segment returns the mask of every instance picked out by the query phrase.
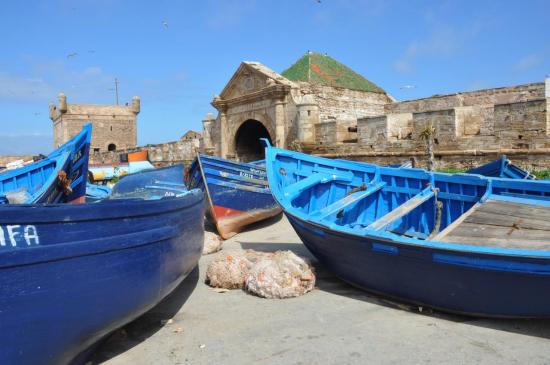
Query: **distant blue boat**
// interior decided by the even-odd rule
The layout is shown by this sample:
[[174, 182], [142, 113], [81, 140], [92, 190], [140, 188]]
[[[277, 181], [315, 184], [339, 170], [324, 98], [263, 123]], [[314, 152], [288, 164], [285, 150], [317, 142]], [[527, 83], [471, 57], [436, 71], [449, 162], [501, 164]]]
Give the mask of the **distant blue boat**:
[[229, 238], [241, 231], [244, 226], [279, 214], [281, 210], [273, 198], [269, 189], [266, 177], [265, 167], [260, 164], [239, 163], [216, 157], [199, 155], [189, 169], [187, 185], [190, 188], [198, 188], [203, 190], [207, 196], [208, 211], [210, 219], [215, 225], [220, 235], [225, 239]]
[[88, 165], [88, 160], [92, 126], [88, 123], [80, 133], [51, 153], [46, 158], [20, 168], [0, 173], [0, 205], [10, 203], [10, 197], [18, 193], [24, 197], [16, 203], [32, 204], [51, 203], [82, 202], [85, 200]]
[[476, 316], [518, 317], [550, 317], [550, 183], [533, 180], [517, 180], [485, 177], [477, 175], [436, 173], [417, 169], [405, 169], [325, 159], [269, 146], [266, 150], [266, 165], [269, 184], [274, 196], [303, 242], [322, 264], [342, 279], [363, 289], [418, 305]]
[[51, 205], [8, 205], [1, 207], [0, 222], [0, 338], [0, 364], [68, 364], [78, 357], [78, 362], [85, 363], [86, 350], [113, 331], [148, 311], [170, 293], [196, 266], [202, 252], [204, 235], [204, 194], [198, 189], [188, 191], [180, 184], [178, 190], [175, 181], [158, 182], [126, 195], [120, 195], [94, 203]]
[[108, 198], [111, 194], [112, 193], [112, 189], [108, 186], [104, 185], [97, 185], [89, 183], [87, 183], [86, 188], [86, 202], [92, 202]]
[[477, 174], [490, 177], [495, 177], [517, 179], [524, 179], [531, 180], [536, 178], [528, 172], [515, 165], [503, 154], [499, 159], [489, 163], [467, 171], [467, 173], [473, 174]]
[[176, 164], [171, 166], [155, 169], [142, 171], [122, 176], [120, 180], [113, 188], [113, 195], [116, 196], [132, 193], [141, 188], [155, 184], [161, 181], [166, 185], [166, 183], [180, 185], [175, 188], [179, 189], [179, 186], [185, 186], [184, 177], [184, 168], [183, 164]]

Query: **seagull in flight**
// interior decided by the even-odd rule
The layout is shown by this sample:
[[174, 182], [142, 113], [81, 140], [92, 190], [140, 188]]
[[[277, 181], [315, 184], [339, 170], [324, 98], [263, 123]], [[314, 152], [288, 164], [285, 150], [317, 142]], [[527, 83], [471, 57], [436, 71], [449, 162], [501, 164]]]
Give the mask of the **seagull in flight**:
[[162, 26], [166, 29], [168, 29], [168, 22], [165, 20], [162, 21]]
[[79, 54], [75, 52], [74, 52], [72, 53], [71, 53], [67, 55], [67, 59], [73, 58], [77, 56]]
[[417, 87], [414, 85], [403, 85], [405, 86], [401, 86], [400, 89], [413, 89]]

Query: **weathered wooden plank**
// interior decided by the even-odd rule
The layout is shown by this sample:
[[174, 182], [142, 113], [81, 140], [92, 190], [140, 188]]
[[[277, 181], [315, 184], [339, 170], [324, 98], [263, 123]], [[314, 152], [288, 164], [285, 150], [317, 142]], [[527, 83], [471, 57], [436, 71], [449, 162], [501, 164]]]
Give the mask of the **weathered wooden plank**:
[[493, 201], [489, 200], [483, 204], [482, 211], [489, 211], [501, 214], [516, 216], [521, 217], [529, 217], [538, 216], [539, 218], [550, 219], [550, 208], [546, 207], [534, 206], [523, 204], [507, 202], [499, 201]]
[[522, 229], [511, 226], [512, 227], [506, 227], [463, 222], [460, 226], [453, 230], [450, 236], [457, 236], [470, 237], [487, 238], [496, 237], [494, 238], [513, 239], [539, 240], [542, 242], [546, 242], [550, 243], [550, 233], [546, 230]]
[[491, 225], [505, 227], [516, 227], [522, 229], [527, 229], [544, 230], [549, 231], [550, 236], [550, 220], [542, 220], [535, 217], [515, 217], [511, 215], [505, 215], [497, 213], [478, 210], [474, 216], [468, 216], [463, 222], [485, 225]]
[[514, 202], [490, 200], [478, 206], [471, 214], [459, 219], [459, 224], [453, 225], [443, 238], [445, 242], [483, 246], [545, 250], [550, 249], [550, 207], [535, 206]]
[[449, 225], [442, 231], [435, 236], [429, 239], [432, 241], [441, 241], [444, 237], [450, 233], [455, 229], [472, 214], [479, 208], [481, 204], [477, 203], [453, 222]]
[[482, 240], [475, 238], [471, 237], [453, 236], [445, 236], [445, 242], [451, 243], [472, 245], [475, 246], [487, 246], [505, 248], [527, 249], [538, 250], [550, 250], [550, 243], [533, 240], [518, 240], [502, 238], [490, 237], [492, 238], [485, 238]]

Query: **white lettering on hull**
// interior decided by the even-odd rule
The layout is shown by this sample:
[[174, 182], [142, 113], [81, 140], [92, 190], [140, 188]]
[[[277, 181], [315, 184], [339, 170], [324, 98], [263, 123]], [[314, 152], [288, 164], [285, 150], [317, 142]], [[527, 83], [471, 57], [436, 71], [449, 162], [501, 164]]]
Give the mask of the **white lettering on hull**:
[[35, 245], [39, 245], [40, 241], [37, 228], [33, 225], [26, 225], [22, 227], [21, 225], [8, 225], [6, 226], [0, 226], [0, 247], [8, 246], [8, 244], [14, 247], [22, 246], [24, 243], [28, 246]]

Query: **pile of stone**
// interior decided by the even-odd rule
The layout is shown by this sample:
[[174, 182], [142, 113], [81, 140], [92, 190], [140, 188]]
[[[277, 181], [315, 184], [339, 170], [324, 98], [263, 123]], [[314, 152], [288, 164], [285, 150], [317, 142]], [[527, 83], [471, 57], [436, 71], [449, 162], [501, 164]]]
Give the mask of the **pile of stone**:
[[222, 247], [223, 242], [220, 236], [212, 232], [206, 231], [205, 230], [204, 243], [202, 255], [206, 255], [220, 251]]
[[223, 256], [211, 262], [207, 269], [207, 283], [214, 288], [231, 289], [237, 289], [241, 288], [251, 293], [264, 298], [288, 298], [300, 296], [312, 290], [315, 285], [315, 274], [310, 264], [290, 251], [279, 251], [272, 253], [260, 252], [252, 250], [246, 250], [241, 252], [237, 252]]

